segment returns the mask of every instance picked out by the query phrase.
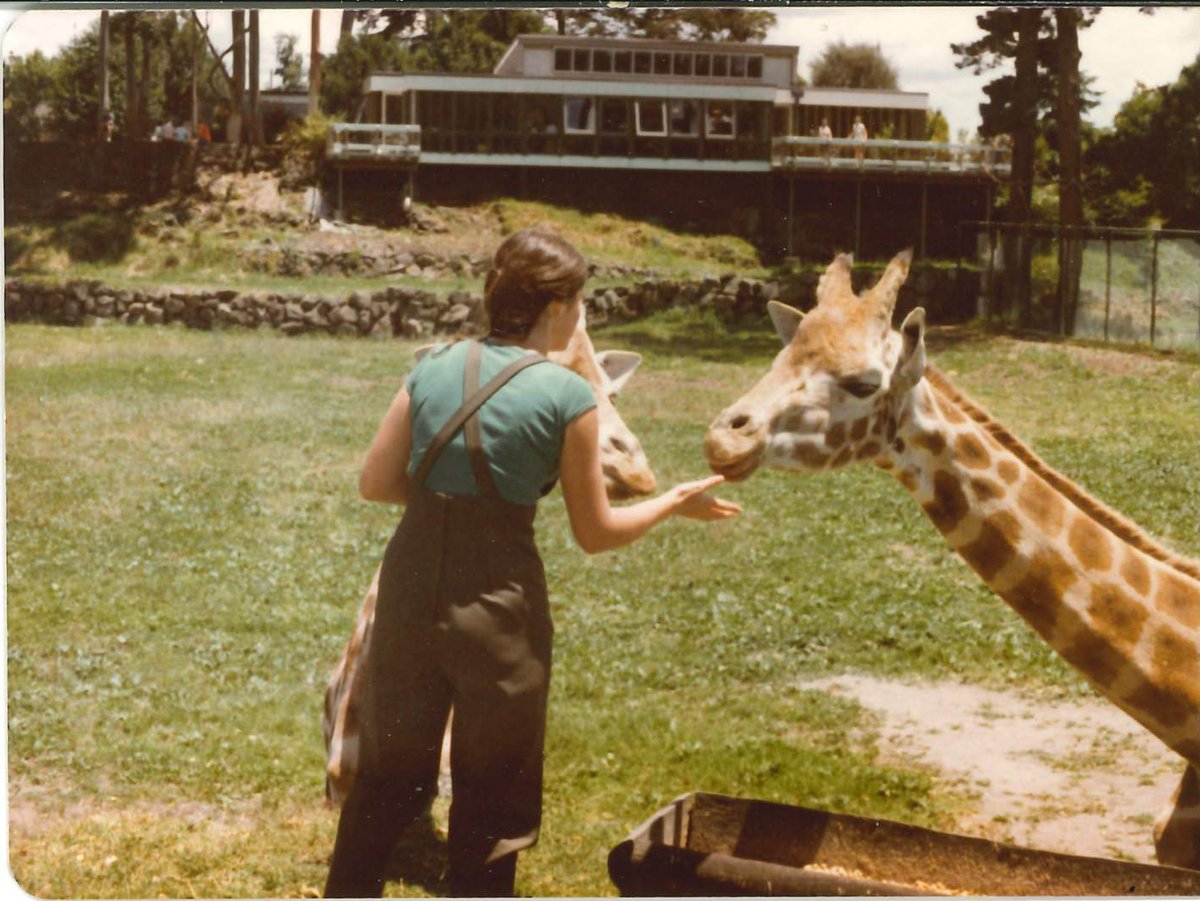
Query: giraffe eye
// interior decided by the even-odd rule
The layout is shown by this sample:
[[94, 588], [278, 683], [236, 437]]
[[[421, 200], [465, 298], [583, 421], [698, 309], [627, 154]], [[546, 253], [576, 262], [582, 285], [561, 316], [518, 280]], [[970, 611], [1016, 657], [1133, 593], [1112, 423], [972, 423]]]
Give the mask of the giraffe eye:
[[878, 384], [857, 379], [848, 379], [839, 382], [839, 387], [853, 396], [857, 398], [864, 399], [874, 394], [880, 387]]

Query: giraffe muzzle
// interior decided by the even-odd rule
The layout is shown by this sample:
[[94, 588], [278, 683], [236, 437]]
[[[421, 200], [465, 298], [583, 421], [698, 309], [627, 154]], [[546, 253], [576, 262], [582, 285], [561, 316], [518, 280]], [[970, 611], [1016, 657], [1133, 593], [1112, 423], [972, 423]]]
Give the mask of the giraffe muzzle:
[[761, 464], [765, 453], [767, 429], [751, 415], [734, 410], [725, 410], [710, 426], [704, 441], [704, 453], [711, 470], [731, 481], [740, 481], [749, 477]]

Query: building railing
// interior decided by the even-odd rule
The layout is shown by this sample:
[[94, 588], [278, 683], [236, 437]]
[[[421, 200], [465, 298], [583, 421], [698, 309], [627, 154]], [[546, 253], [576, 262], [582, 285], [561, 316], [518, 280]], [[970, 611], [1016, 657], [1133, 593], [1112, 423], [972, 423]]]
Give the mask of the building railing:
[[811, 169], [956, 173], [983, 173], [1007, 177], [1011, 171], [1011, 148], [989, 144], [964, 144], [884, 139], [861, 140], [802, 136], [781, 136], [772, 139], [771, 162], [773, 167], [786, 170]]
[[329, 128], [326, 141], [326, 160], [378, 160], [415, 162], [419, 159], [421, 147], [421, 127], [417, 125], [391, 125], [364, 123], [332, 123]]

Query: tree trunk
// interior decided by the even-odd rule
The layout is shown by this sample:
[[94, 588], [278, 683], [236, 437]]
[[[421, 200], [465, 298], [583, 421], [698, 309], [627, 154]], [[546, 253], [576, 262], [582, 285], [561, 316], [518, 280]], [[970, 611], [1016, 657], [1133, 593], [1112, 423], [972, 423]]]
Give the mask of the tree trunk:
[[243, 113], [246, 60], [245, 55], [245, 12], [241, 10], [231, 11], [233, 56], [232, 67], [232, 79], [230, 87], [230, 108], [227, 126], [226, 141], [240, 149], [243, 137]]
[[136, 138], [142, 135], [138, 120], [139, 100], [138, 84], [135, 74], [135, 12], [126, 12], [124, 23], [125, 75], [126, 87], [125, 110], [125, 132], [131, 138]]
[[259, 100], [259, 53], [260, 49], [259, 10], [250, 10], [249, 15], [249, 65], [248, 69], [249, 85], [249, 131], [250, 142], [255, 146], [262, 146], [265, 142]]
[[1073, 334], [1081, 271], [1083, 242], [1080, 230], [1083, 224], [1083, 202], [1081, 182], [1080, 97], [1080, 83], [1078, 29], [1081, 13], [1077, 8], [1056, 8], [1058, 84], [1057, 115], [1059, 142], [1059, 267], [1058, 292], [1061, 334]]
[[308, 102], [308, 116], [316, 115], [320, 108], [319, 100], [321, 76], [321, 56], [319, 48], [320, 34], [320, 9], [312, 9]]
[[153, 40], [149, 22], [140, 29], [141, 47], [140, 82], [138, 96], [138, 118], [140, 134], [144, 136], [151, 128], [151, 123], [149, 106], [151, 75], [151, 60], [153, 45]]
[[189, 18], [189, 25], [191, 60], [191, 82], [190, 86], [191, 92], [190, 132], [194, 141], [198, 138], [199, 115], [198, 102], [198, 89], [197, 84], [198, 72], [199, 40], [198, 27], [194, 19]]
[[98, 88], [99, 100], [97, 112], [97, 139], [104, 142], [108, 137], [108, 118], [110, 114], [110, 90], [108, 66], [109, 62], [109, 14], [108, 10], [102, 10], [100, 18]]
[[[1027, 227], [1031, 221], [1031, 216], [1037, 122], [1038, 86], [1038, 40], [1042, 16], [1042, 9], [1022, 7], [1018, 11], [1018, 30], [1015, 63], [1015, 80], [1014, 101], [1016, 116], [1016, 129], [1013, 139], [1013, 153], [1009, 221], [1020, 227]], [[1032, 238], [1028, 232], [1018, 228], [1013, 236], [1012, 252], [1006, 255], [1006, 261], [1012, 264], [1009, 270], [1010, 296], [1023, 324], [1029, 324], [1031, 313], [1031, 284]]]
[[357, 19], [358, 12], [349, 8], [343, 11], [340, 24], [340, 36], [352, 34], [353, 26]]

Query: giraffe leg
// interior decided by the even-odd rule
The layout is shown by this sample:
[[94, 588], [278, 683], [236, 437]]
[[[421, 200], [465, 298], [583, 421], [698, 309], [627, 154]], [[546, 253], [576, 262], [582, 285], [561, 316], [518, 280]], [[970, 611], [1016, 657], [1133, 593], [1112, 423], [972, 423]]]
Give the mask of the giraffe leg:
[[1158, 861], [1162, 864], [1200, 870], [1200, 766], [1191, 763], [1185, 772], [1168, 806], [1154, 823], [1154, 837]]

